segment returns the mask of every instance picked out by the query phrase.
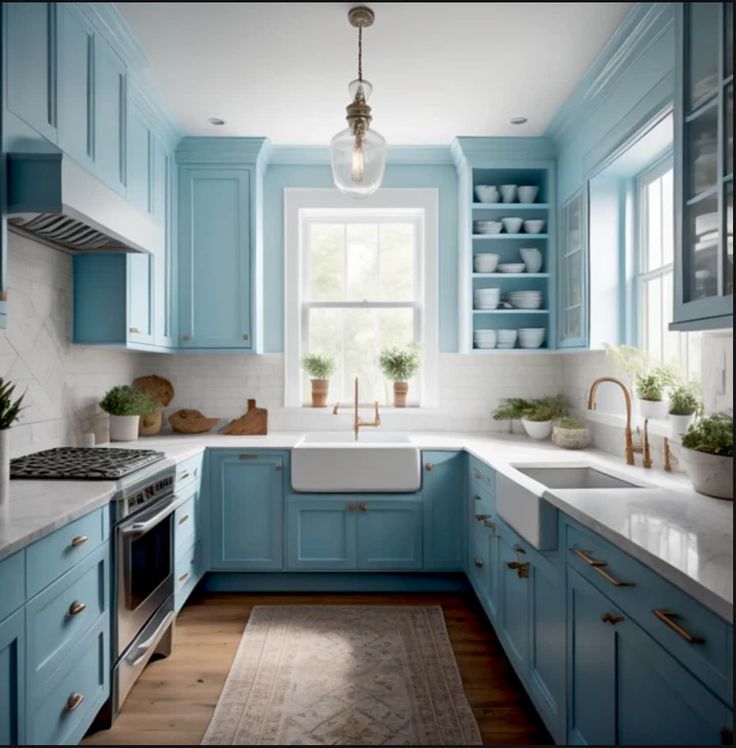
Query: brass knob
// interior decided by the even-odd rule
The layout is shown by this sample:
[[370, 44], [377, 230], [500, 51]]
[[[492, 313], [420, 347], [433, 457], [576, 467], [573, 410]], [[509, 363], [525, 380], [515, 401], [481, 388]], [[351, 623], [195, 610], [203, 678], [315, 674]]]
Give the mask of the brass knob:
[[130, 327], [129, 330], [130, 333], [139, 334], [140, 332], [140, 330], [136, 327]]
[[80, 535], [73, 538], [70, 543], [70, 548], [76, 548], [84, 543], [88, 540], [88, 536], [84, 535]]
[[70, 616], [75, 616], [82, 612], [86, 609], [87, 605], [80, 601], [74, 601], [70, 606], [68, 611]]
[[356, 504], [353, 502], [349, 502], [347, 505], [347, 511], [352, 512], [356, 511]]
[[73, 692], [68, 698], [65, 707], [66, 712], [71, 712], [75, 710], [83, 703], [84, 699], [84, 695], [78, 692]]
[[432, 471], [434, 467], [432, 463], [427, 463], [427, 464], [425, 467], [426, 471], [430, 472]]
[[187, 335], [182, 335], [181, 338], [182, 341], [189, 341], [191, 340], [191, 336]]
[[613, 614], [609, 612], [607, 612], [601, 616], [601, 620], [605, 623], [610, 623], [608, 624], [614, 625], [624, 620], [623, 616], [618, 616]]
[[484, 565], [484, 561], [480, 559], [475, 559], [474, 563], [477, 569], [478, 568], [482, 568]]
[[242, 334], [242, 339], [246, 341], [249, 340], [249, 335], [247, 334]]
[[359, 504], [359, 510], [362, 512], [367, 512], [368, 510], [368, 506], [366, 503], [363, 503]]
[[477, 495], [475, 495], [474, 498], [474, 500], [479, 502], [483, 500], [482, 499], [481, 496]]
[[189, 518], [189, 515], [187, 514], [185, 515], [179, 519], [179, 525], [181, 525], [186, 522]]

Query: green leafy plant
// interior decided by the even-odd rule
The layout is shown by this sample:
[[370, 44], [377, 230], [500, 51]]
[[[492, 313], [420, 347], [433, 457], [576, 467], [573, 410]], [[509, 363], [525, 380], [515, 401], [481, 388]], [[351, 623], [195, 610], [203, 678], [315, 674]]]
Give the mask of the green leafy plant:
[[152, 395], [138, 390], [128, 385], [114, 387], [106, 393], [105, 397], [99, 404], [104, 411], [113, 416], [121, 416], [148, 415], [159, 410], [161, 405]]
[[311, 378], [318, 379], [328, 379], [334, 373], [335, 367], [335, 363], [333, 358], [329, 356], [320, 354], [310, 354], [302, 358], [302, 367]]
[[524, 414], [525, 420], [535, 422], [547, 422], [553, 420], [555, 416], [555, 412], [552, 408], [542, 405], [537, 404], [531, 410]]
[[22, 401], [26, 395], [22, 395], [13, 401], [13, 394], [15, 390], [15, 386], [11, 381], [6, 381], [0, 376], [0, 430], [8, 429], [18, 420], [19, 414], [22, 408]]
[[675, 363], [655, 364], [647, 353], [631, 346], [612, 346], [604, 344], [607, 355], [611, 361], [622, 369], [633, 379], [637, 395], [640, 399], [650, 401], [661, 401], [667, 388], [673, 387], [680, 382], [679, 366]]
[[405, 348], [394, 347], [381, 350], [379, 360], [379, 364], [385, 376], [390, 380], [396, 382], [404, 382], [409, 380], [416, 373], [419, 368], [421, 360], [421, 354], [417, 344], [411, 344]]
[[554, 426], [559, 429], [568, 430], [580, 430], [588, 428], [585, 423], [571, 417], [565, 416], [555, 421]]
[[502, 400], [500, 405], [493, 411], [492, 416], [494, 420], [518, 420], [533, 408], [533, 402], [522, 398], [507, 398]]
[[672, 415], [680, 415], [684, 416], [695, 415], [702, 415], [703, 407], [700, 397], [700, 387], [698, 383], [694, 382], [686, 382], [675, 387], [669, 392], [670, 402], [669, 413]]
[[511, 398], [504, 399], [492, 414], [494, 420], [515, 420], [523, 418], [530, 421], [543, 422], [563, 417], [567, 414], [567, 403], [563, 394], [535, 399]]
[[699, 420], [692, 424], [682, 438], [682, 445], [687, 448], [709, 454], [732, 458], [734, 454], [733, 441], [733, 415], [726, 413], [717, 413], [711, 416]]

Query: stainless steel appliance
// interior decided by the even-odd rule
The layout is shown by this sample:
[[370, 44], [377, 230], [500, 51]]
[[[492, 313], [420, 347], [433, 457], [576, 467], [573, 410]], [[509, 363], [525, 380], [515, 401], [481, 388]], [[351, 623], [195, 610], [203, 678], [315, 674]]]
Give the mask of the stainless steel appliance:
[[154, 654], [168, 655], [171, 650], [174, 620], [173, 515], [180, 502], [174, 493], [175, 465], [159, 451], [99, 448], [58, 448], [11, 460], [11, 479], [114, 480], [117, 488], [111, 503], [111, 516], [114, 547], [112, 597], [112, 696], [97, 724], [109, 724], [116, 715], [138, 676]]

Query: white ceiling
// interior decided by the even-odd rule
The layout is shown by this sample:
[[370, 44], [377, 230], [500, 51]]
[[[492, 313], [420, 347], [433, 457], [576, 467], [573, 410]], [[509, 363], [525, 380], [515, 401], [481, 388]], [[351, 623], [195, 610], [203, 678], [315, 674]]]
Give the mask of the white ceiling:
[[[540, 135], [633, 3], [370, 3], [376, 14], [375, 25], [364, 31], [364, 77], [373, 83], [373, 126], [393, 144], [447, 144], [456, 136]], [[117, 3], [149, 57], [153, 82], [188, 135], [269, 136], [274, 143], [325, 144], [343, 127], [348, 83], [357, 76], [357, 31], [347, 24], [347, 10], [356, 3]], [[528, 117], [527, 125], [511, 126], [508, 120], [516, 115]], [[209, 116], [226, 119], [226, 126], [216, 127], [208, 123]]]

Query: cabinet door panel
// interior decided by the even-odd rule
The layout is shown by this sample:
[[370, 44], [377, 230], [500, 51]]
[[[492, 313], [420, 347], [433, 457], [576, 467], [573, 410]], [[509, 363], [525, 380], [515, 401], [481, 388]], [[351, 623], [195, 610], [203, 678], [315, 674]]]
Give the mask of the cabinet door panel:
[[251, 348], [250, 223], [250, 179], [248, 170], [186, 168], [182, 173], [180, 212], [180, 268], [181, 342], [184, 347], [219, 348]]
[[95, 38], [94, 56], [95, 66], [94, 107], [95, 119], [94, 142], [94, 154], [97, 173], [102, 180], [112, 188], [124, 194], [125, 190], [125, 141], [126, 101], [127, 79], [125, 66], [109, 45], [98, 34]]
[[133, 342], [153, 344], [153, 256], [145, 253], [127, 254], [128, 274], [128, 339]]
[[428, 570], [459, 571], [463, 570], [464, 550], [464, 529], [465, 515], [463, 509], [463, 497], [465, 493], [466, 462], [464, 453], [440, 452], [423, 452], [423, 485], [422, 490], [424, 510], [424, 568]]
[[528, 664], [529, 634], [529, 578], [520, 576], [517, 570], [508, 565], [521, 562], [515, 552], [505, 539], [499, 539], [499, 596], [501, 635], [507, 653], [517, 667], [522, 671], [526, 670]]
[[283, 483], [283, 458], [279, 456], [245, 454], [241, 455], [219, 457], [214, 460], [212, 505], [212, 565], [214, 569], [251, 570], [281, 569], [283, 565], [282, 549]]
[[287, 507], [288, 547], [288, 569], [315, 569], [322, 570], [353, 569], [357, 567], [356, 505], [355, 498], [345, 497], [290, 499]]
[[25, 703], [25, 638], [24, 629], [25, 611], [21, 609], [0, 623], [0, 745], [15, 745], [24, 743]]
[[126, 166], [127, 200], [144, 213], [151, 213], [152, 205], [151, 183], [152, 171], [151, 134], [149, 124], [134, 99], [128, 99]]
[[418, 569], [422, 567], [422, 511], [421, 500], [417, 498], [407, 499], [400, 496], [393, 497], [387, 496], [382, 500], [368, 499], [363, 501], [358, 497], [359, 514], [358, 519], [358, 565], [360, 569], [383, 570]]

